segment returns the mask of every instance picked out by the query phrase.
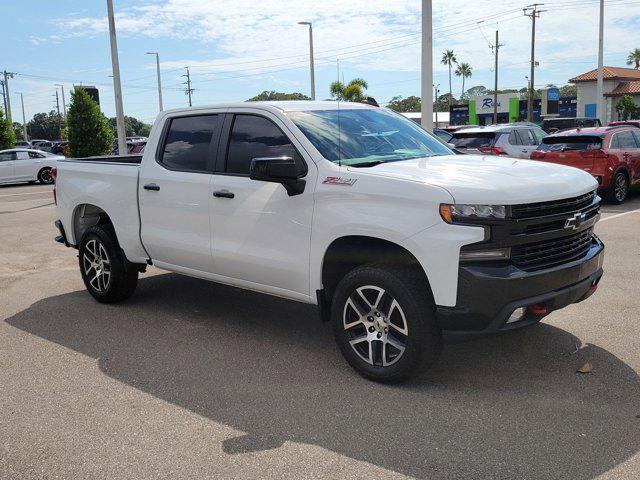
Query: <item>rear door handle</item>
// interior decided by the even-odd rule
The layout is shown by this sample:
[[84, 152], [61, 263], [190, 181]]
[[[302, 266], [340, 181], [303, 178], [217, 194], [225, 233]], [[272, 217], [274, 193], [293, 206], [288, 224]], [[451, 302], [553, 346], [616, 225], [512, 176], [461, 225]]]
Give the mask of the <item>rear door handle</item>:
[[149, 183], [151, 184], [146, 184], [142, 187], [146, 190], [158, 191], [160, 190], [160, 186], [154, 183]]
[[215, 191], [213, 192], [213, 196], [219, 198], [228, 198], [233, 199], [235, 195], [231, 192], [227, 190], [218, 190], [220, 191]]

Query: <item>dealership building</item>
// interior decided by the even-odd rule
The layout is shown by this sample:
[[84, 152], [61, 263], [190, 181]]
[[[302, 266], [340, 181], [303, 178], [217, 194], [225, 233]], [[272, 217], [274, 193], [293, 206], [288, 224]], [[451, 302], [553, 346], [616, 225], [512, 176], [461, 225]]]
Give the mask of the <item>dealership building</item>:
[[577, 85], [577, 117], [598, 117], [605, 125], [611, 121], [618, 120], [616, 107], [621, 97], [626, 94], [632, 96], [636, 104], [640, 104], [640, 69], [604, 66], [603, 71], [603, 90], [605, 101], [604, 112], [597, 112], [597, 68], [570, 79], [569, 82]]

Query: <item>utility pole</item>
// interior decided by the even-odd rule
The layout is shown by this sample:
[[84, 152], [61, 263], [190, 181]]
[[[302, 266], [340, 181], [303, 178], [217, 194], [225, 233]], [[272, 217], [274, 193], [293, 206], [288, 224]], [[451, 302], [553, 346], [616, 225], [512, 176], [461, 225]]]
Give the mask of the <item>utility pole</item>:
[[600, 0], [599, 25], [599, 43], [598, 60], [597, 83], [597, 111], [596, 116], [601, 119], [602, 124], [604, 125], [608, 123], [607, 115], [605, 111], [605, 104], [603, 90], [603, 42], [604, 20], [604, 0]]
[[23, 93], [21, 92], [15, 92], [15, 93], [20, 95], [21, 99], [22, 114], [23, 122], [23, 132], [24, 140], [28, 142], [28, 136], [26, 124], [25, 110], [24, 105]]
[[61, 88], [62, 98], [63, 113], [63, 117], [66, 121], [67, 112], [66, 111], [66, 104], [64, 90], [64, 85], [62, 84], [55, 84], [55, 86], [59, 86]]
[[6, 116], [10, 124], [12, 124], [12, 119], [10, 99], [9, 83], [8, 79], [14, 77], [14, 73], [5, 71], [3, 71], [4, 82], [5, 104], [5, 110]]
[[[434, 94], [435, 102], [437, 103], [439, 95], [439, 88], [438, 90], [439, 85], [438, 83], [438, 85], [434, 85]], [[434, 125], [437, 129], [438, 125], [438, 111], [436, 107], [434, 114], [435, 112], [435, 125]]]
[[188, 95], [189, 105], [190, 108], [192, 105], [192, 94], [194, 90], [191, 86], [189, 67], [185, 67], [186, 71], [186, 75], [181, 76], [186, 77], [187, 81], [182, 83], [187, 85], [187, 87], [185, 90], [185, 94]]
[[56, 100], [56, 104], [58, 119], [58, 127], [59, 131], [58, 138], [62, 138], [61, 126], [62, 118], [60, 113], [60, 109], [58, 92], [57, 87], [55, 93]]
[[433, 54], [432, 15], [432, 0], [422, 0], [422, 15], [421, 60], [421, 124], [423, 128], [429, 131], [433, 131]]
[[115, 100], [116, 118], [116, 122], [118, 138], [118, 151], [119, 155], [125, 155], [127, 152], [125, 126], [120, 75], [117, 44], [115, 24], [113, 8], [113, 0], [107, 0], [108, 15], [110, 39], [112, 65]]
[[536, 18], [539, 18], [541, 12], [547, 11], [545, 10], [538, 10], [538, 7], [545, 4], [539, 3], [535, 3], [524, 8], [523, 11], [525, 16], [531, 18], [532, 22], [531, 47], [530, 72], [530, 83], [527, 110], [527, 120], [531, 123], [533, 120], [533, 113], [535, 81], [535, 40]]
[[160, 67], [159, 56], [158, 52], [146, 52], [147, 54], [156, 56], [157, 78], [158, 95], [159, 103], [159, 111], [162, 112], [163, 110], [162, 92], [161, 81]]
[[493, 124], [497, 124], [498, 92], [498, 74], [499, 52], [499, 48], [504, 45], [499, 43], [499, 32], [500, 31], [496, 30], [495, 35], [495, 44], [492, 48], [494, 49], [495, 58], [494, 73], [494, 84], [493, 113]]
[[2, 88], [3, 103], [4, 109], [5, 114], [7, 110], [5, 91], [4, 80], [0, 80], [0, 84]]
[[310, 63], [310, 74], [311, 96], [311, 100], [315, 100], [315, 89], [314, 66], [313, 41], [312, 22], [302, 21], [297, 23], [300, 25], [308, 25], [309, 29], [309, 41]]

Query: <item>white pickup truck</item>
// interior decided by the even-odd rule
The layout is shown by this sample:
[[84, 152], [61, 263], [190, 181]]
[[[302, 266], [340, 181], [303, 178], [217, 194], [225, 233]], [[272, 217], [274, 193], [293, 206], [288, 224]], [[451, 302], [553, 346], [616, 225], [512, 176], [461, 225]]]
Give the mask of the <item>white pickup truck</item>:
[[79, 267], [87, 290], [100, 302], [110, 303], [127, 299], [135, 289], [139, 273], [149, 266], [317, 305], [322, 319], [331, 322], [337, 342], [348, 363], [366, 377], [380, 381], [397, 381], [436, 361], [444, 336], [488, 334], [533, 324], [550, 312], [582, 300], [594, 292], [601, 277], [604, 246], [592, 231], [600, 215], [596, 181], [587, 173], [570, 167], [493, 156], [457, 155], [418, 125], [387, 109], [349, 103], [299, 102], [243, 103], [165, 111], [158, 116], [142, 156], [69, 159], [58, 162], [56, 186], [58, 241], [79, 250]]

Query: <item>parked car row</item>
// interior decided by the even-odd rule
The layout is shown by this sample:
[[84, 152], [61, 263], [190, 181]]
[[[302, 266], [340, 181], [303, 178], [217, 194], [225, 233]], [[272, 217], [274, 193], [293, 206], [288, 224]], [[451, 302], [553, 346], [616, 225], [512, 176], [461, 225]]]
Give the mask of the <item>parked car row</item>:
[[468, 128], [454, 132], [451, 142], [457, 150], [466, 153], [478, 153], [552, 162], [579, 168], [591, 174], [598, 181], [600, 192], [609, 203], [620, 204], [625, 200], [631, 187], [640, 186], [640, 128], [636, 128], [633, 122], [617, 122], [613, 125], [602, 127], [576, 128], [549, 135], [540, 128], [532, 124], [521, 123], [496, 125], [485, 127]]

